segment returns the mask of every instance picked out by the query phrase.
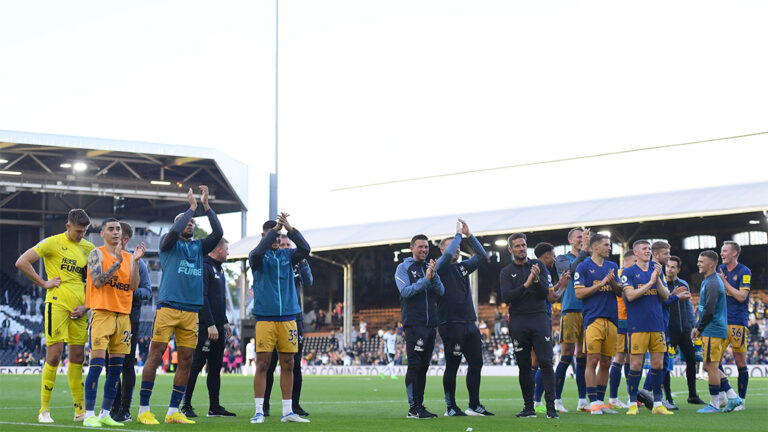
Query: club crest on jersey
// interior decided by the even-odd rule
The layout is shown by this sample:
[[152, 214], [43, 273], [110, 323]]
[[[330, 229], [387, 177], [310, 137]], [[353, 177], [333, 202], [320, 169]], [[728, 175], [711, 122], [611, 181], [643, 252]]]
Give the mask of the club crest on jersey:
[[414, 270], [411, 270], [411, 274], [413, 278], [419, 278], [419, 276], [418, 271]]
[[453, 352], [454, 356], [460, 356], [462, 355], [461, 348], [460, 344], [456, 344], [454, 347], [454, 351]]
[[459, 265], [459, 269], [462, 275], [463, 276], [467, 276], [469, 273], [463, 265]]
[[580, 277], [580, 276], [579, 272], [575, 272], [574, 275], [574, 280], [578, 280]]

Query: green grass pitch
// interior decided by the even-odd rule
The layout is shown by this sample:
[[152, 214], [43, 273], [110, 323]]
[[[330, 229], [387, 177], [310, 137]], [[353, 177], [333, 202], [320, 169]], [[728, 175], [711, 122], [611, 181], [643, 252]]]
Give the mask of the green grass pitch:
[[[673, 378], [672, 387], [681, 410], [673, 416], [658, 416], [641, 407], [638, 417], [627, 417], [622, 409], [618, 415], [593, 416], [588, 413], [573, 412], [561, 414], [560, 420], [548, 420], [541, 413], [537, 419], [518, 419], [513, 416], [522, 408], [521, 395], [516, 377], [483, 377], [480, 400], [496, 417], [442, 417], [445, 410], [441, 378], [428, 377], [425, 405], [441, 417], [428, 420], [410, 420], [405, 418], [407, 409], [403, 377], [396, 380], [357, 376], [305, 376], [301, 403], [310, 414], [311, 424], [281, 424], [279, 420], [280, 403], [279, 388], [275, 386], [272, 406], [273, 414], [263, 425], [253, 425], [248, 422], [253, 413], [252, 377], [236, 376], [222, 376], [221, 400], [224, 406], [238, 415], [232, 419], [198, 417], [195, 425], [166, 424], [147, 426], [136, 423], [138, 395], [138, 385], [133, 400], [132, 413], [134, 421], [121, 428], [111, 428], [103, 430], [186, 430], [229, 431], [252, 430], [361, 431], [404, 431], [409, 430], [451, 432], [464, 432], [471, 428], [473, 432], [509, 430], [530, 431], [638, 431], [727, 431], [736, 432], [768, 430], [768, 378], [750, 379], [747, 411], [724, 414], [696, 414], [697, 406], [688, 405], [685, 401], [687, 395], [684, 378]], [[58, 376], [53, 396], [51, 413], [56, 423], [52, 425], [37, 424], [40, 377], [33, 375], [0, 375], [0, 431], [80, 430], [87, 429], [72, 421], [73, 411], [66, 376]], [[162, 423], [170, 396], [172, 376], [158, 376], [152, 399], [152, 411]], [[207, 413], [207, 391], [204, 377], [200, 377], [193, 402], [198, 414]], [[566, 407], [575, 409], [576, 399], [575, 382], [569, 378], [564, 392]], [[463, 377], [458, 377], [457, 393], [459, 406], [466, 409], [467, 395]], [[698, 392], [705, 400], [708, 396], [706, 382], [698, 380]], [[619, 397], [626, 401], [625, 384], [623, 380]], [[97, 402], [97, 410], [103, 394], [100, 387]]]

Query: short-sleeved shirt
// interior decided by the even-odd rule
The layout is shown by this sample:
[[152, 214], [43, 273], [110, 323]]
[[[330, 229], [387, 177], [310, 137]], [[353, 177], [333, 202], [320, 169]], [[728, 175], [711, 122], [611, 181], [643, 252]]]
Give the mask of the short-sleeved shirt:
[[732, 271], [728, 271], [726, 265], [722, 264], [718, 266], [717, 272], [723, 271], [726, 281], [734, 288], [741, 291], [743, 290], [749, 292], [744, 302], [740, 302], [726, 291], [728, 322], [729, 325], [737, 325], [748, 326], [748, 314], [749, 294], [751, 283], [751, 270], [740, 262]]
[[84, 239], [79, 242], [74, 242], [68, 239], [65, 232], [41, 240], [33, 249], [39, 257], [43, 258], [48, 280], [57, 277], [62, 278], [59, 286], [47, 290], [45, 301], [72, 310], [76, 307], [85, 304], [85, 282], [88, 256], [94, 248], [93, 244]]
[[385, 352], [389, 354], [395, 354], [396, 350], [396, 342], [397, 338], [396, 334], [390, 332], [386, 332], [382, 337], [385, 343]]
[[[624, 300], [627, 309], [628, 323], [628, 330], [630, 333], [641, 332], [663, 332], [667, 329], [664, 321], [662, 300], [658, 295], [658, 291], [655, 286], [644, 293], [644, 295], [632, 301], [627, 301], [626, 296]], [[654, 264], [651, 260], [647, 270], [642, 270], [637, 264], [622, 271], [621, 282], [625, 291], [629, 288], [638, 288], [650, 282], [652, 274], [654, 270]], [[666, 285], [666, 280], [663, 272], [659, 277], [665, 287]]]
[[[618, 311], [617, 307], [616, 296], [609, 284], [604, 286], [588, 297], [582, 299], [582, 309], [584, 328], [586, 328], [598, 318], [606, 318], [618, 326]], [[601, 281], [613, 270], [615, 275], [618, 270], [618, 265], [611, 261], [604, 261], [602, 265], [599, 265], [590, 258], [588, 258], [578, 265], [574, 277], [574, 289], [588, 288], [593, 286]]]

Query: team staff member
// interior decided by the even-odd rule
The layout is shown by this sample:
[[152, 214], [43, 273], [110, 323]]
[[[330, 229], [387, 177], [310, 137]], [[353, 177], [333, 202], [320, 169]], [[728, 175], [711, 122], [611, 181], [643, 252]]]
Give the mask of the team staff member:
[[[45, 306], [45, 320], [46, 358], [41, 378], [41, 406], [38, 417], [39, 423], [53, 423], [49, 410], [51, 396], [56, 378], [56, 374], [63, 350], [64, 343], [68, 343], [69, 361], [67, 376], [75, 408], [74, 422], [85, 420], [84, 393], [82, 366], [84, 358], [84, 345], [88, 338], [84, 283], [88, 256], [95, 246], [83, 238], [91, 221], [83, 209], [72, 209], [68, 214], [65, 232], [42, 240], [19, 257], [15, 265], [31, 282], [46, 289]], [[43, 257], [48, 281], [38, 275], [33, 264]]]
[[[669, 308], [669, 325], [668, 342], [670, 347], [677, 347], [683, 354], [686, 364], [686, 377], [688, 388], [688, 404], [707, 404], [698, 397], [696, 389], [696, 375], [697, 365], [694, 347], [690, 337], [691, 332], [696, 322], [691, 301], [689, 299], [672, 303]], [[667, 282], [670, 290], [674, 292], [682, 287], [685, 291], [691, 292], [688, 283], [678, 277], [682, 262], [678, 256], [671, 256], [666, 267]]]
[[511, 263], [503, 268], [500, 273], [500, 289], [502, 301], [509, 305], [509, 326], [515, 358], [520, 371], [519, 381], [524, 401], [524, 409], [516, 415], [521, 418], [536, 417], [533, 402], [534, 383], [530, 373], [531, 365], [531, 351], [535, 351], [542, 373], [547, 411], [547, 418], [559, 418], [554, 405], [554, 373], [552, 368], [553, 352], [551, 343], [552, 333], [551, 321], [547, 315], [547, 299], [549, 292], [549, 283], [544, 272], [545, 266], [541, 261], [527, 259], [527, 249], [526, 236], [521, 233], [514, 233], [508, 239], [508, 249], [513, 259]]
[[401, 313], [404, 327], [408, 362], [405, 382], [409, 405], [407, 418], [424, 419], [438, 417], [423, 406], [424, 391], [426, 382], [426, 376], [434, 348], [436, 335], [435, 328], [438, 324], [437, 298], [443, 296], [445, 291], [444, 285], [435, 270], [436, 264], [435, 260], [426, 261], [429, 254], [429, 240], [424, 234], [417, 234], [410, 240], [410, 249], [413, 256], [405, 259], [396, 269], [395, 280], [400, 295]]
[[[587, 392], [591, 405], [590, 410], [592, 414], [616, 414], [616, 411], [610, 410], [604, 402], [604, 398], [609, 377], [608, 373], [612, 357], [616, 354], [616, 347], [618, 316], [618, 306], [615, 298], [622, 293], [621, 285], [615, 280], [619, 269], [617, 264], [607, 260], [611, 252], [611, 241], [607, 236], [596, 234], [590, 238], [591, 257], [578, 265], [574, 276], [576, 296], [582, 301], [585, 331], [585, 343], [587, 355]], [[599, 373], [596, 371], [599, 364]]]
[[[486, 416], [493, 415], [480, 402], [479, 395], [482, 364], [482, 343], [481, 336], [476, 324], [477, 316], [474, 307], [468, 275], [477, 270], [481, 262], [487, 259], [487, 254], [478, 240], [471, 233], [466, 222], [458, 219], [455, 237], [443, 239], [440, 243], [441, 256], [438, 260], [435, 269], [445, 288], [444, 295], [438, 299], [439, 332], [444, 344], [446, 365], [443, 377], [443, 384], [446, 403], [446, 416]], [[469, 395], [469, 405], [465, 413], [457, 406], [455, 398], [456, 386], [456, 377], [463, 355], [466, 359], [468, 367], [467, 371], [466, 384]], [[458, 263], [462, 235], [466, 237], [474, 253], [472, 258]]]
[[726, 289], [722, 281], [715, 273], [718, 257], [714, 251], [708, 250], [702, 252], [698, 258], [697, 264], [700, 273], [704, 274], [698, 307], [700, 320], [691, 333], [691, 339], [702, 338], [702, 351], [704, 355], [704, 366], [709, 376], [710, 403], [696, 412], [701, 413], [719, 413], [719, 394], [722, 386], [726, 387], [729, 399], [726, 405], [726, 411], [731, 411], [743, 403], [743, 402], [730, 386], [726, 377], [718, 368], [724, 352], [728, 345], [728, 335]]
[[[111, 415], [116, 422], [131, 422], [130, 408], [136, 379], [134, 366], [139, 335], [140, 318], [142, 301], [151, 299], [152, 293], [148, 267], [142, 258], [138, 262], [139, 272], [139, 283], [132, 297], [132, 308], [130, 313], [131, 331], [130, 353], [124, 358], [122, 374], [122, 387], [118, 386]], [[129, 223], [120, 222], [122, 239], [121, 240], [123, 250], [127, 250], [127, 244], [133, 236], [133, 230]]]
[[[731, 346], [738, 372], [738, 394], [741, 399], [745, 401], [749, 376], [747, 365], [748, 307], [751, 282], [751, 273], [750, 269], [738, 261], [741, 251], [739, 244], [732, 241], [724, 241], [720, 255], [723, 262], [718, 268], [718, 274], [725, 286], [727, 301], [728, 323], [728, 341]], [[745, 403], [741, 403], [735, 410], [739, 411], [745, 409]]]
[[[256, 356], [257, 370], [254, 376], [254, 391], [255, 413], [249, 422], [254, 423], [264, 423], [263, 406], [267, 371], [273, 350], [277, 349], [281, 366], [280, 382], [282, 393], [282, 422], [292, 422], [309, 423], [309, 419], [304, 419], [292, 411], [293, 406], [292, 399], [294, 357], [298, 350], [299, 337], [296, 325], [296, 317], [301, 311], [297, 297], [293, 270], [294, 266], [307, 257], [310, 252], [310, 247], [299, 231], [293, 228], [288, 221], [288, 214], [280, 213], [276, 221], [270, 220], [263, 224], [262, 241], [249, 253], [249, 261], [254, 278], [253, 289], [254, 294], [253, 313], [256, 319]], [[288, 238], [296, 244], [296, 248], [280, 249], [279, 235], [283, 227], [287, 230]]]
[[172, 392], [165, 422], [186, 424], [195, 423], [177, 410], [186, 389], [192, 357], [197, 344], [198, 311], [203, 305], [203, 257], [216, 247], [223, 235], [222, 227], [215, 213], [208, 204], [208, 186], [199, 186], [202, 192], [201, 201], [212, 230], [211, 234], [201, 240], [192, 240], [195, 226], [193, 218], [198, 205], [190, 187], [187, 195], [190, 207], [187, 211], [177, 216], [169, 232], [160, 239], [160, 258], [163, 271], [159, 290], [157, 307], [153, 323], [153, 333], [147, 360], [143, 369], [138, 420], [141, 424], [155, 424], [159, 423], [151, 412], [149, 405], [157, 368], [160, 364], [171, 335], [175, 334], [176, 346], [178, 358], [178, 367], [175, 373]]
[[661, 264], [651, 261], [651, 243], [644, 239], [633, 242], [633, 250], [637, 261], [634, 266], [621, 272], [625, 303], [627, 308], [630, 355], [630, 374], [627, 380], [630, 399], [630, 405], [626, 415], [638, 415], [637, 396], [646, 352], [650, 352], [651, 366], [650, 372], [653, 395], [653, 414], [673, 415], [662, 403], [663, 366], [665, 354], [667, 350], [662, 302], [666, 301], [669, 296]]
[[[303, 287], [311, 287], [313, 284], [313, 276], [309, 265], [306, 259], [304, 259], [294, 266], [294, 281], [297, 291], [297, 299], [299, 303], [300, 311], [296, 316], [296, 324], [298, 335], [298, 346], [297, 351], [294, 355], [292, 395], [292, 399], [293, 412], [300, 416], [309, 416], [309, 413], [300, 406], [300, 398], [303, 381], [301, 369], [301, 361], [303, 353], [304, 339], [304, 319], [301, 301]], [[263, 408], [264, 416], [269, 416], [270, 404], [270, 398], [274, 380], [274, 372], [277, 366], [279, 357], [277, 350], [274, 349], [266, 375], [266, 382], [264, 402]], [[280, 239], [280, 249], [287, 249], [291, 247], [290, 239], [285, 234], [281, 234]]]
[[[120, 381], [124, 356], [130, 352], [131, 329], [130, 316], [134, 292], [139, 284], [139, 261], [145, 250], [144, 243], [140, 244], [131, 255], [123, 250], [121, 226], [115, 218], [108, 218], [102, 223], [101, 236], [105, 244], [89, 253], [86, 293], [86, 306], [91, 310], [90, 335], [91, 347], [89, 369], [85, 384], [86, 419], [83, 424], [88, 427], [119, 426], [124, 425], [112, 419], [110, 414]], [[96, 416], [94, 410], [99, 378], [104, 367], [107, 349], [110, 355], [100, 416]]]
[[181, 410], [187, 417], [197, 417], [191, 403], [198, 375], [207, 362], [208, 366], [207, 385], [209, 396], [209, 406], [208, 417], [232, 417], [236, 415], [228, 411], [220, 405], [219, 396], [221, 383], [220, 376], [226, 342], [232, 335], [232, 330], [228, 322], [226, 314], [226, 292], [227, 286], [222, 264], [227, 259], [228, 251], [228, 241], [222, 238], [216, 248], [203, 259], [203, 298], [204, 304], [198, 313], [199, 327], [197, 346], [195, 350], [189, 379], [184, 397], [184, 404]]
[[[578, 393], [578, 410], [589, 411], [589, 405], [586, 399], [585, 371], [586, 367], [586, 355], [583, 351], [583, 327], [582, 302], [575, 296], [573, 279], [571, 279], [562, 297], [562, 308], [560, 328], [561, 357], [555, 372], [556, 382], [556, 392], [555, 401], [556, 409], [561, 412], [568, 412], [562, 402], [562, 392], [568, 368], [573, 360], [575, 352], [576, 360], [575, 375]], [[567, 270], [573, 275], [578, 264], [589, 256], [588, 249], [591, 231], [589, 229], [576, 228], [569, 230], [568, 239], [571, 249], [568, 253], [556, 257], [556, 269], [559, 274]]]

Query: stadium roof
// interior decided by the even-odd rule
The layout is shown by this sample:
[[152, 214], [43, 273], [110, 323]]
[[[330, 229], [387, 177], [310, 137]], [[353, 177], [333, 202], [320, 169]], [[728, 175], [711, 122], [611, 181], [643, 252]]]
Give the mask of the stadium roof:
[[[605, 225], [733, 214], [768, 210], [768, 182], [755, 183], [594, 200], [480, 212], [349, 226], [314, 229], [302, 231], [315, 252], [403, 243], [407, 243], [414, 234], [423, 233], [431, 237], [440, 237], [453, 234], [445, 229], [454, 226], [458, 217], [466, 218], [476, 236], [507, 234], [517, 232], [546, 231], [581, 226]], [[260, 236], [249, 236], [230, 246], [230, 259], [244, 258], [258, 243]]]
[[124, 218], [151, 221], [169, 218], [188, 207], [186, 194], [190, 186], [198, 193], [197, 186], [204, 183], [210, 187], [211, 203], [218, 213], [247, 211], [248, 165], [214, 149], [175, 145], [0, 130], [0, 219], [6, 222], [21, 224], [42, 214], [62, 215], [72, 208], [84, 208], [93, 217], [105, 217], [117, 214]]

